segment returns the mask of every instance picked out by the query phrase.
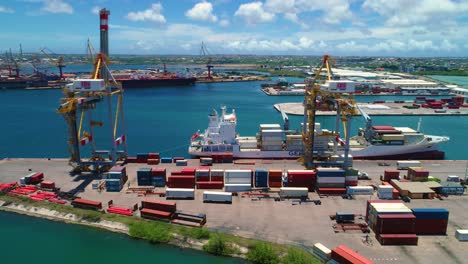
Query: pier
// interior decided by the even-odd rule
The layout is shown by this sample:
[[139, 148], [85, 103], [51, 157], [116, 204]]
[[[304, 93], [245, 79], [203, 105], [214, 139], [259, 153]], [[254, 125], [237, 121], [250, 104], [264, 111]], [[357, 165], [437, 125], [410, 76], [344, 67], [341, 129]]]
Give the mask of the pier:
[[[405, 101], [402, 103], [387, 102], [383, 103], [358, 103], [357, 105], [370, 116], [460, 116], [460, 115], [464, 116], [468, 115], [468, 107], [461, 107], [457, 109], [450, 109], [446, 108], [440, 109], [424, 108], [422, 107], [411, 109], [404, 107], [407, 106], [412, 107], [412, 101]], [[302, 102], [295, 103], [285, 103], [275, 104], [274, 107], [277, 111], [282, 111], [290, 115], [295, 115], [302, 116], [304, 113], [304, 108]], [[316, 111], [316, 116], [336, 116], [336, 111]]]

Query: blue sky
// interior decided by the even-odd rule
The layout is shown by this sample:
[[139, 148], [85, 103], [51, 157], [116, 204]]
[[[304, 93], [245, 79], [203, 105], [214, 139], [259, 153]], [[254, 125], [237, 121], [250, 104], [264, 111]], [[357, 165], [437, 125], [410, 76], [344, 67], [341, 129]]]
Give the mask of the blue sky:
[[211, 0], [163, 0], [159, 1], [133, 0], [0, 0], [0, 19], [2, 26], [0, 37], [0, 53], [10, 48], [17, 50], [21, 42], [24, 51], [34, 52], [45, 46], [58, 53], [85, 53], [86, 40], [90, 38], [95, 47], [99, 47], [99, 21], [97, 10], [104, 7], [110, 10], [110, 54], [199, 54], [201, 42], [205, 43], [212, 54], [318, 55], [329, 53], [335, 55], [428, 56], [468, 56], [468, 0], [266, 0], [261, 1]]

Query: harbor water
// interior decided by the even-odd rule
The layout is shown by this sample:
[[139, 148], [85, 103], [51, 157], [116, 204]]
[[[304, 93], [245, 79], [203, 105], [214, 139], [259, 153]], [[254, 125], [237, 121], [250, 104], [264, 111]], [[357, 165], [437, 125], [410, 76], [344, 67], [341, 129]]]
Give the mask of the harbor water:
[[[303, 96], [266, 96], [260, 89], [261, 82], [226, 82], [224, 83], [202, 83], [192, 86], [148, 88], [142, 89], [127, 89], [124, 94], [125, 116], [127, 132], [127, 139], [129, 154], [134, 155], [139, 152], [160, 152], [162, 156], [188, 156], [187, 149], [191, 136], [198, 130], [203, 131], [208, 123], [207, 115], [224, 105], [237, 111], [238, 123], [237, 128], [240, 136], [254, 136], [260, 123], [282, 123], [281, 116], [272, 106], [277, 103], [303, 101]], [[67, 131], [64, 118], [55, 112], [63, 93], [59, 90], [1, 90], [0, 95], [1, 100], [0, 110], [3, 114], [0, 142], [0, 158], [11, 157], [40, 158], [62, 158], [70, 156], [67, 149]], [[465, 116], [429, 116], [421, 118], [421, 131], [426, 134], [449, 136], [450, 141], [441, 145], [441, 149], [446, 152], [446, 159], [467, 159], [465, 150], [468, 146], [466, 135], [468, 124]], [[104, 121], [104, 127], [95, 127], [95, 142], [98, 149], [108, 149], [109, 140], [104, 137], [108, 135], [106, 104], [101, 102], [93, 117], [93, 121]], [[416, 129], [420, 118], [416, 116], [377, 116], [372, 118], [375, 125], [407, 126]], [[359, 96], [355, 99], [360, 102], [371, 102], [375, 100], [413, 100], [411, 96]], [[318, 117], [317, 121], [322, 123], [323, 128], [333, 129], [335, 124], [334, 117]], [[359, 127], [364, 127], [364, 118], [357, 116], [353, 118], [351, 133], [355, 135]], [[291, 129], [299, 129], [303, 118], [298, 116], [290, 116]], [[83, 130], [90, 131], [85, 124]], [[442, 98], [450, 96], [438, 96]]]
[[0, 211], [0, 242], [2, 246], [1, 263], [14, 263], [18, 264], [37, 263], [62, 264], [101, 263], [126, 264], [131, 263], [205, 263], [209, 264], [222, 263], [245, 263], [241, 260], [232, 258], [216, 257], [192, 250], [163, 245], [153, 245], [145, 241], [132, 239], [126, 235], [114, 233], [93, 228], [74, 225]]

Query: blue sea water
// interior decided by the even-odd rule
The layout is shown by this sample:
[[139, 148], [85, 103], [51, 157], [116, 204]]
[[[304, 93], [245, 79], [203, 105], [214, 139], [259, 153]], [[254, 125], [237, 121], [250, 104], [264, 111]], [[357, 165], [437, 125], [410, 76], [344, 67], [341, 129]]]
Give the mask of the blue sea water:
[[[234, 108], [238, 117], [238, 132], [245, 136], [256, 134], [259, 123], [282, 123], [281, 116], [272, 106], [276, 103], [303, 101], [302, 96], [266, 96], [260, 89], [261, 82], [232, 82], [230, 83], [202, 83], [186, 87], [167, 87], [125, 90], [124, 101], [128, 148], [130, 156], [140, 152], [160, 152], [162, 156], [183, 156], [188, 157], [187, 148], [190, 138], [199, 128], [202, 132], [206, 127], [208, 122], [207, 115], [224, 104], [229, 109]], [[59, 90], [1, 90], [0, 94], [2, 118], [0, 142], [0, 157], [68, 157], [67, 144], [67, 132], [64, 119], [56, 111], [63, 93]], [[445, 116], [437, 117], [422, 117], [422, 131], [427, 134], [450, 136], [451, 140], [440, 147], [446, 152], [446, 159], [468, 159], [465, 150], [468, 146], [466, 135], [468, 128], [465, 116]], [[416, 129], [419, 118], [415, 116], [389, 117], [373, 117], [374, 125], [408, 126]], [[95, 141], [98, 149], [106, 149], [108, 141], [103, 138], [109, 134], [105, 126], [96, 130]], [[356, 100], [362, 102], [377, 100], [413, 100], [410, 96], [395, 97], [380, 96], [376, 97], [358, 96]], [[106, 105], [102, 103], [95, 112], [93, 120], [107, 122]], [[323, 123], [323, 127], [332, 129], [335, 123], [334, 117], [318, 117], [318, 121]], [[352, 126], [352, 134], [356, 134], [358, 128], [364, 126], [364, 118], [354, 116]], [[290, 116], [292, 129], [299, 128], [303, 118], [296, 116]], [[85, 125], [84, 130], [88, 129]]]
[[192, 263], [196, 264], [207, 263], [211, 264], [220, 263], [246, 263], [239, 259], [212, 256], [197, 251], [164, 245], [153, 245], [145, 241], [132, 239], [125, 235], [82, 226], [68, 224], [0, 211], [0, 245], [2, 245], [1, 258], [1, 263], [14, 263], [18, 264], [41, 263], [57, 264], [100, 263], [126, 264], [131, 263]]

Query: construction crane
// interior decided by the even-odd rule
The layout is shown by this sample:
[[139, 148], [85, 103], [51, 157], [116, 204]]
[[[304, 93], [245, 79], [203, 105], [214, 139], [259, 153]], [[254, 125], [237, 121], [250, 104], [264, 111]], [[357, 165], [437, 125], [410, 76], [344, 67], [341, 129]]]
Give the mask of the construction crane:
[[63, 56], [58, 56], [58, 58], [57, 59], [53, 59], [49, 54], [57, 55], [55, 53], [48, 48], [46, 47], [45, 47], [40, 50], [49, 60], [52, 64], [56, 65], [59, 69], [59, 78], [60, 80], [64, 80], [63, 75], [63, 68], [66, 67], [63, 60], [64, 60]]
[[[65, 97], [61, 99], [61, 104], [57, 110], [58, 114], [62, 114], [68, 126], [69, 139], [68, 140], [70, 156], [69, 164], [73, 167], [73, 172], [94, 171], [105, 171], [115, 164], [117, 160], [122, 160], [126, 158], [127, 154], [123, 105], [123, 90], [113, 77], [107, 65], [109, 60], [107, 55], [104, 51], [108, 51], [108, 43], [101, 44], [101, 52], [95, 55], [94, 69], [91, 79], [84, 79], [74, 80], [72, 84], [67, 84], [63, 90]], [[103, 127], [104, 122], [93, 120], [93, 112], [103, 101], [107, 101], [107, 121], [109, 129], [108, 134], [109, 143], [110, 150], [97, 150], [97, 144], [95, 134], [95, 127]], [[107, 42], [107, 25], [108, 10], [102, 9], [100, 15], [101, 27], [101, 42]], [[84, 151], [91, 151], [91, 157], [86, 160], [82, 158]], [[113, 96], [118, 96], [115, 111], [115, 115], [113, 112]], [[104, 12], [105, 19], [101, 18]], [[122, 151], [116, 149], [122, 147]], [[102, 27], [104, 22], [106, 27]], [[87, 127], [88, 131], [84, 131]]]
[[[304, 119], [302, 133], [304, 149], [302, 160], [307, 169], [314, 168], [319, 164], [327, 164], [331, 155], [323, 150], [314, 149], [316, 138], [334, 136], [336, 139], [334, 145], [334, 149], [333, 153], [336, 154], [338, 141], [343, 145], [345, 150], [343, 166], [346, 167], [350, 165], [349, 154], [349, 135], [351, 116], [357, 113], [355, 106], [355, 102], [352, 97], [346, 98], [346, 94], [340, 91], [346, 91], [346, 84], [333, 80], [333, 75], [331, 67], [333, 60], [330, 56], [324, 55], [321, 65], [316, 70], [314, 77], [306, 86], [304, 102]], [[334, 110], [337, 112], [336, 119], [336, 124], [335, 131], [329, 132], [322, 132], [318, 133], [315, 128], [316, 110]], [[339, 128], [339, 121], [343, 121], [343, 126], [345, 141], [340, 139]], [[325, 70], [326, 80], [322, 80], [322, 71]]]
[[208, 57], [207, 64], [206, 64], [208, 75], [207, 74], [207, 79], [212, 80], [213, 78], [211, 74], [213, 66], [212, 63], [212, 59], [210, 53], [209, 53], [207, 48], [203, 41], [200, 49], [200, 56], [203, 57]]

